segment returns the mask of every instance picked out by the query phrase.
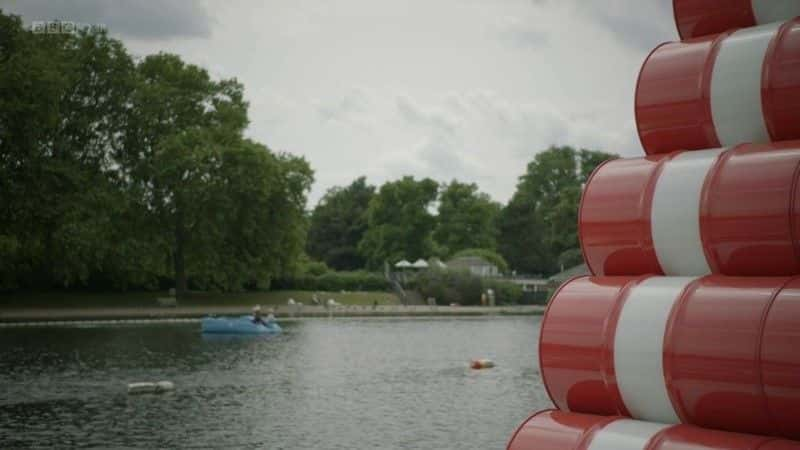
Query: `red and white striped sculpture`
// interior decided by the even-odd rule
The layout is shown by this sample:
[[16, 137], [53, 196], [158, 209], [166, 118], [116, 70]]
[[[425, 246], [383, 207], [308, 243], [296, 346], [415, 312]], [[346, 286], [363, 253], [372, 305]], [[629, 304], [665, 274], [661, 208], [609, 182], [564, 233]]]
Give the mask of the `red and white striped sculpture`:
[[652, 51], [641, 68], [635, 94], [636, 125], [647, 157], [607, 161], [594, 171], [584, 189], [579, 212], [579, 235], [584, 258], [593, 276], [570, 279], [553, 294], [541, 324], [539, 343], [539, 370], [550, 398], [559, 410], [534, 414], [517, 429], [508, 445], [508, 450], [703, 450], [800, 450], [800, 443], [776, 438], [800, 439], [800, 0], [672, 0], [676, 23], [683, 42], [664, 43]]
[[637, 83], [635, 99], [636, 121], [640, 139], [647, 155], [682, 150], [708, 149], [748, 142], [760, 143], [796, 139], [800, 139], [800, 51], [800, 18], [783, 24], [775, 23], [687, 41], [666, 43], [656, 48], [644, 62]]
[[744, 145], [728, 149], [684, 152], [640, 158], [612, 160], [600, 166], [591, 176], [584, 190], [579, 215], [579, 234], [585, 260], [594, 275], [637, 275], [641, 274], [700, 275], [711, 273], [740, 276], [775, 276], [800, 274], [800, 145], [800, 141], [760, 145]]
[[558, 408], [565, 411], [605, 415], [620, 415], [661, 423], [688, 423], [708, 428], [800, 439], [800, 278], [776, 277], [728, 277], [711, 275], [704, 277], [580, 277], [567, 282], [554, 294], [542, 323], [539, 344], [540, 371], [549, 395]]
[[507, 446], [507, 450], [800, 450], [800, 443], [760, 436], [709, 430], [687, 425], [668, 425], [651, 423], [616, 417], [606, 417], [573, 413], [551, 410], [547, 410], [531, 415], [514, 433]]
[[775, 22], [782, 22], [800, 16], [800, 3], [796, 0], [673, 0], [673, 7], [676, 25], [680, 36], [682, 40], [720, 33], [734, 29], [759, 25]]

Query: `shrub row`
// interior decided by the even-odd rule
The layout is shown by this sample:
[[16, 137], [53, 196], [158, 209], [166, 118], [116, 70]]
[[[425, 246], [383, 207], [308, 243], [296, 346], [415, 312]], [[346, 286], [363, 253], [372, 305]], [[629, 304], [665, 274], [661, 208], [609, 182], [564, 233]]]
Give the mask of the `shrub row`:
[[481, 295], [489, 289], [493, 290], [495, 294], [495, 301], [496, 305], [520, 304], [523, 300], [523, 291], [521, 286], [502, 280], [482, 278], [474, 275], [467, 271], [437, 270], [429, 270], [418, 275], [414, 281], [410, 284], [418, 290], [424, 298], [431, 297], [436, 298], [439, 304], [458, 303], [464, 305], [480, 305]]
[[308, 273], [295, 276], [291, 278], [273, 280], [271, 288], [276, 289], [314, 291], [384, 291], [390, 288], [383, 274], [363, 271], [344, 272], [346, 271], [331, 271], [319, 275], [315, 275]]
[[[434, 297], [440, 305], [458, 303], [464, 305], [480, 305], [481, 295], [489, 289], [494, 291], [496, 305], [525, 304], [546, 304], [549, 295], [547, 291], [533, 292], [524, 292], [519, 285], [502, 280], [482, 278], [465, 271], [441, 270], [428, 270], [406, 280], [404, 288], [418, 290], [423, 298]], [[307, 272], [290, 278], [278, 279], [272, 282], [271, 289], [280, 290], [324, 291], [388, 291], [390, 287], [383, 274], [363, 271], [346, 272], [342, 271], [331, 271], [316, 275]]]

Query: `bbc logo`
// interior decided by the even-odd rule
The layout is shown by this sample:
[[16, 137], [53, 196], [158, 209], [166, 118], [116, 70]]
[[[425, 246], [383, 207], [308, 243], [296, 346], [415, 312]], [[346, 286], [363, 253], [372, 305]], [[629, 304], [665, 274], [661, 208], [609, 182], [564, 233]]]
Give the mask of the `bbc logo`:
[[74, 34], [81, 30], [98, 31], [104, 31], [108, 28], [103, 24], [93, 24], [79, 23], [71, 21], [31, 21], [31, 29], [34, 34]]

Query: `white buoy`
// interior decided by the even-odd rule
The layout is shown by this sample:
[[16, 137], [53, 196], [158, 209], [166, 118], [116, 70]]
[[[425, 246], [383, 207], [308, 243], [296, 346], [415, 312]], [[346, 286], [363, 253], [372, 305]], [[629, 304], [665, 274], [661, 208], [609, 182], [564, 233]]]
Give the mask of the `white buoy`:
[[137, 382], [128, 384], [128, 394], [132, 395], [154, 393], [156, 394], [174, 390], [174, 383], [167, 381], [161, 381], [157, 382]]

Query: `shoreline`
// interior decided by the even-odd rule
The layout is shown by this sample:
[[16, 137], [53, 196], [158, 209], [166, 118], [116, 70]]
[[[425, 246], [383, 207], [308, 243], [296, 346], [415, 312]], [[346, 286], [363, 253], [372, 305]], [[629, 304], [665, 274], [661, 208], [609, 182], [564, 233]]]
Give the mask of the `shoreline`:
[[[65, 325], [69, 322], [159, 320], [165, 321], [187, 319], [198, 319], [210, 315], [242, 315], [250, 313], [251, 305], [238, 305], [236, 306], [188, 306], [166, 307], [105, 307], [77, 308], [0, 308], [0, 325], [29, 324], [58, 322]], [[457, 307], [417, 305], [404, 306], [400, 305], [384, 305], [376, 307], [357, 305], [340, 305], [329, 310], [321, 306], [304, 306], [300, 308], [292, 308], [288, 306], [274, 306], [276, 316], [280, 319], [340, 317], [437, 317], [511, 315], [522, 316], [543, 314], [545, 306], [537, 305], [503, 306], [494, 307], [462, 306]]]

